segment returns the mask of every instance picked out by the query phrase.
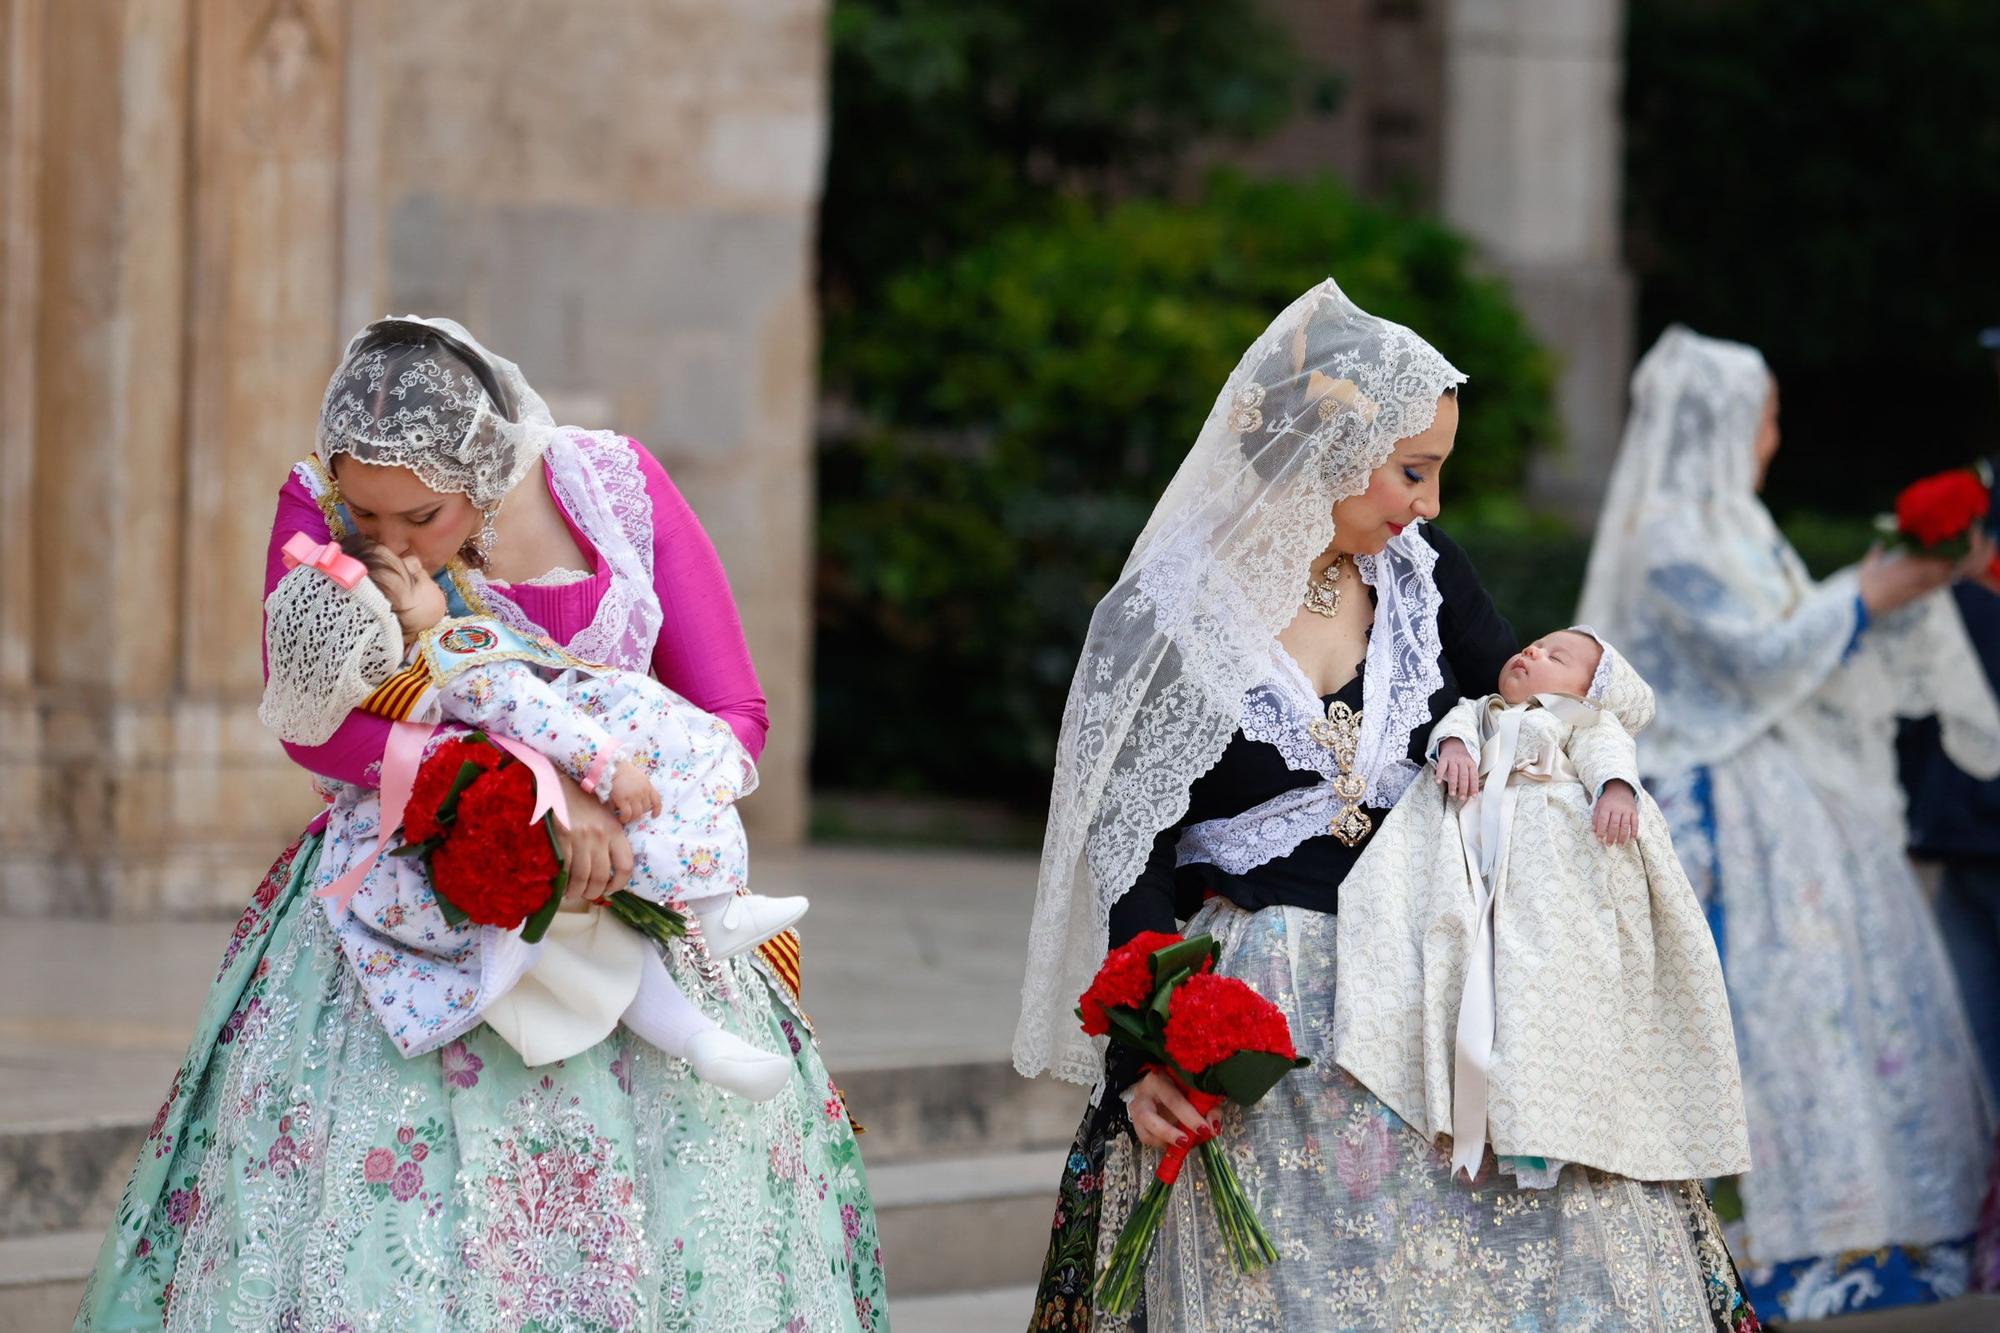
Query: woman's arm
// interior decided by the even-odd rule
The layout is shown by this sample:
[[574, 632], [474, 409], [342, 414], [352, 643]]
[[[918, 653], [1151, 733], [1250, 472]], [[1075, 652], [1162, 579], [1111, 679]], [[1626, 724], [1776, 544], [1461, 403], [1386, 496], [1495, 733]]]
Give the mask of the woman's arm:
[[[392, 725], [389, 721], [355, 709], [327, 741], [316, 746], [283, 742], [286, 753], [300, 766], [323, 777], [362, 786], [379, 785], [379, 767]], [[279, 494], [267, 552], [264, 592], [267, 598], [287, 571], [281, 548], [296, 532], [304, 532], [316, 542], [329, 541], [330, 529], [319, 507], [296, 475], [289, 475]], [[263, 662], [268, 679], [268, 651]]]
[[1867, 611], [1858, 593], [1859, 573], [1849, 569], [1809, 589], [1782, 613], [1748, 604], [1697, 559], [1677, 559], [1668, 554], [1653, 564], [1639, 593], [1645, 604], [1640, 619], [1651, 628], [1651, 653], [1672, 664], [1678, 694], [1733, 718], [1745, 739], [1767, 730], [1816, 693], [1849, 656]]
[[[1111, 906], [1109, 925], [1108, 946], [1115, 949], [1146, 931], [1173, 933], [1180, 929], [1175, 906], [1174, 875], [1179, 826], [1158, 833], [1144, 868], [1131, 888]], [[1113, 1093], [1122, 1093], [1141, 1077], [1144, 1059], [1131, 1049], [1113, 1043], [1106, 1052], [1106, 1085]]]
[[653, 672], [662, 683], [700, 707], [724, 719], [755, 760], [762, 755], [769, 727], [767, 702], [756, 673], [724, 568], [701, 524], [657, 460], [638, 441], [627, 441], [637, 458], [652, 505], [654, 580], [663, 618], [652, 661]]

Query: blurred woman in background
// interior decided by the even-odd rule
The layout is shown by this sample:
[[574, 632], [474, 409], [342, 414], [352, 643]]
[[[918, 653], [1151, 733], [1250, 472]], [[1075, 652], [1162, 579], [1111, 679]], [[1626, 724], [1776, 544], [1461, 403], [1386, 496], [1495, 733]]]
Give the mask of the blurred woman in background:
[[1752, 1139], [1752, 1170], [1717, 1192], [1757, 1307], [1766, 1318], [1806, 1318], [1956, 1295], [1962, 1290], [1991, 1138], [1967, 1023], [1938, 932], [1908, 860], [1893, 744], [1898, 718], [1937, 714], [1946, 751], [1969, 773], [2000, 773], [2000, 713], [1945, 589], [1955, 573], [1949, 562], [1878, 554], [1824, 581], [1813, 580], [1757, 496], [1779, 442], [1776, 384], [1756, 350], [1673, 327], [1634, 373], [1631, 414], [1592, 550], [1580, 615], [1614, 639], [1658, 693], [1659, 716], [1640, 752], [1641, 769], [1673, 828], [1676, 848], [1711, 917], [1731, 997]]

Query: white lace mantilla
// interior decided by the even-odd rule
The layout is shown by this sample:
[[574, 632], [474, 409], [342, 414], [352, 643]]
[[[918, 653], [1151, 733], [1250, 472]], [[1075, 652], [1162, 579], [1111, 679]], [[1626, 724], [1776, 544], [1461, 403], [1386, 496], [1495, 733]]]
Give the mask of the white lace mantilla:
[[[1214, 766], [1238, 729], [1247, 692], [1269, 677], [1274, 638], [1297, 613], [1311, 563], [1334, 539], [1334, 504], [1362, 492], [1402, 439], [1421, 434], [1435, 423], [1439, 398], [1465, 377], [1414, 332], [1360, 311], [1330, 279], [1298, 298], [1251, 346], [1223, 386], [1186, 461], [1163, 494], [1123, 571], [1094, 614], [1065, 708], [1015, 1044], [1016, 1067], [1030, 1076], [1047, 1070], [1087, 1085], [1099, 1077], [1100, 1055], [1075, 1024], [1072, 1005], [1105, 955], [1110, 907], [1134, 883], [1158, 833], [1185, 817], [1191, 782]], [[1357, 766], [1367, 777], [1370, 804], [1392, 805], [1415, 771], [1404, 754], [1439, 682], [1435, 551], [1407, 529], [1380, 555], [1358, 561], [1377, 598]]]

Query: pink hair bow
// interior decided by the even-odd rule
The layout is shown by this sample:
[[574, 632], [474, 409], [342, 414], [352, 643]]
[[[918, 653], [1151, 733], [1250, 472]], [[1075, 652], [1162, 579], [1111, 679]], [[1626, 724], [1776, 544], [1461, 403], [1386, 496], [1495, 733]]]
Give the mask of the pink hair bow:
[[282, 554], [288, 569], [306, 565], [319, 570], [348, 590], [353, 590], [367, 573], [362, 562], [342, 551], [337, 542], [316, 543], [304, 531], [295, 533], [282, 547]]

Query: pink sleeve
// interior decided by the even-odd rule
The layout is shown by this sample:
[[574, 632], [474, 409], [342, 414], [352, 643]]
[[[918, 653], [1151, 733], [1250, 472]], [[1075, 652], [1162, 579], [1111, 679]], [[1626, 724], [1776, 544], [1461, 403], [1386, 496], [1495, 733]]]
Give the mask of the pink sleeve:
[[[283, 742], [287, 754], [303, 768], [327, 778], [365, 786], [379, 785], [379, 766], [392, 725], [385, 719], [354, 710], [329, 740], [317, 747]], [[287, 571], [280, 548], [294, 533], [303, 531], [316, 541], [326, 541], [331, 533], [323, 515], [302, 481], [293, 473], [280, 490], [271, 536], [269, 541], [264, 586], [266, 598]], [[268, 679], [268, 654], [265, 650], [265, 674]]]
[[663, 684], [726, 721], [754, 759], [761, 756], [769, 728], [767, 701], [758, 680], [724, 568], [697, 517], [652, 454], [638, 441], [628, 441], [636, 454], [652, 504], [654, 533], [653, 559], [655, 587], [664, 616], [652, 660], [653, 673]]

